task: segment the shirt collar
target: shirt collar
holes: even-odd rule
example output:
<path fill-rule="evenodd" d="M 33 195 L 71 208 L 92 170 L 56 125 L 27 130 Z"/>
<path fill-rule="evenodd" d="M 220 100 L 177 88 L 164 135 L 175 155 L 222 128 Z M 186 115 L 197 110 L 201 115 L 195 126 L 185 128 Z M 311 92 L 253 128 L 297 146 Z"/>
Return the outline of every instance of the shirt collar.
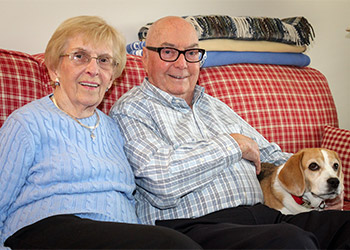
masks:
<path fill-rule="evenodd" d="M 188 109 L 190 108 L 184 99 L 177 97 L 174 96 L 158 88 L 149 82 L 147 76 L 144 80 L 143 84 L 141 85 L 141 89 L 148 95 L 160 100 L 175 108 L 179 108 L 183 109 L 184 108 Z M 195 87 L 193 100 L 192 101 L 193 105 L 194 105 L 203 97 L 204 91 L 204 87 L 197 85 Z"/>

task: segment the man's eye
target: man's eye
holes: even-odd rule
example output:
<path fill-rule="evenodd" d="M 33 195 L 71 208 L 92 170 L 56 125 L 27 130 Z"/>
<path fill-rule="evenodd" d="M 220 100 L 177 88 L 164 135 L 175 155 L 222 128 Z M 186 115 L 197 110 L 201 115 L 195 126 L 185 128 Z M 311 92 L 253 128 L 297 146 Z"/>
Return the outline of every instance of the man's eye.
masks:
<path fill-rule="evenodd" d="M 174 51 L 176 50 L 168 49 L 164 49 L 163 52 L 164 54 L 169 55 L 174 54 Z"/>
<path fill-rule="evenodd" d="M 186 53 L 190 56 L 197 56 L 199 52 L 196 50 L 191 50 Z"/>

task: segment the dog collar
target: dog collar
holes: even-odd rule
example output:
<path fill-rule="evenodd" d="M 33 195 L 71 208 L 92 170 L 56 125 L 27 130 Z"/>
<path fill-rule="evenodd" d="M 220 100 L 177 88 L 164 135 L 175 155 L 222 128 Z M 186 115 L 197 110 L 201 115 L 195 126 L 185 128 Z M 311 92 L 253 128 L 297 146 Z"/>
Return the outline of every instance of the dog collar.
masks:
<path fill-rule="evenodd" d="M 305 203 L 302 197 L 300 196 L 296 196 L 292 194 L 291 195 L 297 204 L 302 205 Z"/>
<path fill-rule="evenodd" d="M 311 202 L 305 199 L 301 196 L 296 196 L 292 194 L 291 195 L 297 204 L 298 204 L 307 208 L 315 209 L 313 208 L 316 208 L 311 206 Z M 322 201 L 317 208 L 323 210 L 326 206 L 325 201 Z"/>
<path fill-rule="evenodd" d="M 302 197 L 303 196 L 296 196 L 292 194 L 291 194 L 296 203 L 306 208 L 313 209 L 315 208 L 313 207 L 312 207 L 310 202 Z"/>

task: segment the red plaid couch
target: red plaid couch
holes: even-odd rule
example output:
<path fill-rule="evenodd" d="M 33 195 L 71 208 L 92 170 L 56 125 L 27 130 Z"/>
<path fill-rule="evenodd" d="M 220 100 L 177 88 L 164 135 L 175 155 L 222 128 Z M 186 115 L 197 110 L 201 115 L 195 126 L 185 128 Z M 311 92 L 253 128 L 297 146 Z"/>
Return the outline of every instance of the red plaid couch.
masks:
<path fill-rule="evenodd" d="M 325 125 L 338 127 L 338 120 L 335 105 L 326 78 L 318 70 L 308 67 L 304 67 L 252 64 L 235 64 L 223 66 L 205 68 L 201 70 L 199 84 L 205 87 L 207 92 L 225 102 L 268 139 L 279 144 L 284 151 L 295 152 L 302 148 L 311 147 L 321 147 L 323 133 Z M 49 94 L 53 91 L 49 85 L 50 80 L 43 62 L 43 54 L 31 55 L 25 53 L 0 49 L 0 127 L 12 111 L 33 100 Z M 121 77 L 116 80 L 117 84 L 109 91 L 99 108 L 107 113 L 117 98 L 135 85 L 140 84 L 145 76 L 140 57 L 128 55 L 126 68 Z"/>

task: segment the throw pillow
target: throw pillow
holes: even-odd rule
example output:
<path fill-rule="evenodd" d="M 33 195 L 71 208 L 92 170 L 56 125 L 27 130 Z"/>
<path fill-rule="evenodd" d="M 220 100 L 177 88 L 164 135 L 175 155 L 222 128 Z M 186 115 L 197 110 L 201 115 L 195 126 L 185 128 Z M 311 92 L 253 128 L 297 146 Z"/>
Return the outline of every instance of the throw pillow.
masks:
<path fill-rule="evenodd" d="M 350 200 L 350 130 L 341 129 L 326 125 L 324 129 L 324 134 L 321 147 L 336 151 L 338 154 L 342 163 L 343 170 L 344 176 L 345 200 Z"/>

